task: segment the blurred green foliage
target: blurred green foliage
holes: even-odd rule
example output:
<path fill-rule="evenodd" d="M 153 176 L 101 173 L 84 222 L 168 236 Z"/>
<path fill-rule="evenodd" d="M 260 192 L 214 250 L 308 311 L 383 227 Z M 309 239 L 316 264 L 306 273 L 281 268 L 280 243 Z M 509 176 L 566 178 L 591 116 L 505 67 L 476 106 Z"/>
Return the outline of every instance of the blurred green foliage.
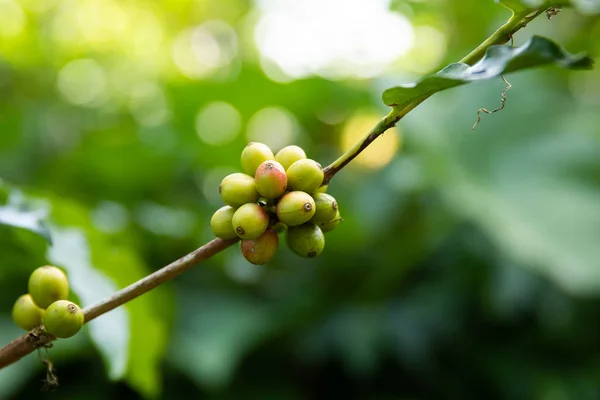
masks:
<path fill-rule="evenodd" d="M 169 283 L 92 322 L 73 338 L 59 341 L 49 350 L 61 384 L 56 393 L 40 395 L 49 399 L 143 398 L 294 399 L 339 397 L 365 399 L 460 398 L 537 399 L 595 399 L 600 397 L 600 301 L 600 72 L 568 72 L 550 68 L 509 75 L 511 88 L 504 111 L 483 117 L 475 132 L 470 131 L 479 107 L 495 108 L 505 84 L 500 79 L 456 88 L 432 97 L 376 142 L 389 144 L 344 169 L 329 185 L 328 192 L 337 198 L 345 222 L 327 236 L 325 252 L 315 260 L 299 259 L 283 245 L 272 265 L 257 267 L 246 262 L 236 248 L 230 248 Z M 491 0 L 435 1 L 350 2 L 366 9 L 377 2 L 411 22 L 415 34 L 407 52 L 378 66 L 332 62 L 320 70 L 319 63 L 291 71 L 286 60 L 271 59 L 258 31 L 270 26 L 264 16 L 276 2 L 189 0 L 125 3 L 109 0 L 0 0 L 0 222 L 20 214 L 24 229 L 0 225 L 0 343 L 6 344 L 20 333 L 9 318 L 14 300 L 26 290 L 28 274 L 49 262 L 67 270 L 73 287 L 73 299 L 86 306 L 210 241 L 209 217 L 221 204 L 216 188 L 224 175 L 239 170 L 239 152 L 249 140 L 264 140 L 276 149 L 295 142 L 324 166 L 342 153 L 359 122 L 388 112 L 379 97 L 387 87 L 414 80 L 461 58 L 505 21 L 509 13 Z M 540 17 L 516 35 L 515 44 L 525 43 L 533 33 L 550 37 L 572 52 L 599 53 L 600 18 L 566 9 L 550 20 Z M 45 372 L 35 353 L 0 372 L 0 399 L 27 399 L 38 395 Z M 341 6 L 328 26 L 342 31 L 348 19 L 358 35 L 337 40 L 360 43 L 361 32 L 377 32 L 378 21 L 353 21 Z M 377 42 L 389 50 L 407 38 L 380 36 Z M 34 232 L 47 229 L 52 233 L 53 246 Z M 282 58 L 302 51 L 300 38 Z"/>

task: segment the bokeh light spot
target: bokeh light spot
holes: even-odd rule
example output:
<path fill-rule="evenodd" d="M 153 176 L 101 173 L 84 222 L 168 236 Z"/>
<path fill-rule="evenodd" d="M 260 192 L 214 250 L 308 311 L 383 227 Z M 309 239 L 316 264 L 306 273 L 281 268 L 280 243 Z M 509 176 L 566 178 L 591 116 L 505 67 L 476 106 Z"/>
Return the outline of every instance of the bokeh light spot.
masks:
<path fill-rule="evenodd" d="M 376 169 L 384 168 L 393 158 L 400 147 L 401 143 L 397 128 L 392 128 L 387 131 L 368 146 L 358 157 L 354 159 L 350 165 L 359 165 L 367 168 Z M 379 122 L 380 116 L 370 113 L 358 113 L 350 119 L 344 126 L 341 138 L 342 140 L 341 146 L 343 151 L 347 151 L 356 143 Z"/>
<path fill-rule="evenodd" d="M 341 78 L 350 77 L 367 78 L 375 76 L 409 50 L 413 43 L 413 31 L 409 20 L 404 16 L 389 10 L 390 0 L 308 0 L 292 2 L 285 0 L 262 0 L 257 2 L 260 15 L 255 32 L 255 42 L 262 56 L 272 62 L 283 72 L 294 79 L 316 74 L 330 78 Z M 264 70 L 268 74 L 276 69 L 270 67 Z M 276 80 L 281 80 L 281 76 L 274 76 Z M 270 64 L 263 62 L 263 66 Z"/>
<path fill-rule="evenodd" d="M 241 116 L 238 110 L 229 103 L 217 101 L 210 103 L 202 108 L 199 112 L 196 119 L 196 131 L 201 140 L 210 145 L 217 146 L 222 146 L 232 141 L 241 130 Z"/>
<path fill-rule="evenodd" d="M 25 15 L 21 7 L 14 0 L 0 0 L 0 36 L 5 37 L 11 37 L 19 35 L 23 30 L 25 23 Z"/>
<path fill-rule="evenodd" d="M 232 173 L 241 172 L 237 169 L 232 167 L 216 167 L 218 168 L 213 168 L 201 176 L 199 176 L 198 185 L 200 186 L 204 196 L 209 203 L 214 207 L 222 207 L 223 203 L 218 188 L 224 177 Z"/>
<path fill-rule="evenodd" d="M 63 67 L 59 72 L 57 86 L 62 96 L 69 102 L 76 105 L 89 106 L 98 106 L 106 92 L 106 77 L 103 68 L 95 61 L 91 59 L 79 59 L 70 62 Z"/>
<path fill-rule="evenodd" d="M 133 89 L 130 94 L 130 99 L 129 106 L 132 113 L 139 123 L 146 126 L 156 126 L 162 124 L 169 118 L 170 114 L 165 97 L 161 88 L 156 83 L 146 83 L 138 86 Z"/>
<path fill-rule="evenodd" d="M 426 73 L 437 67 L 444 59 L 447 49 L 447 44 L 444 35 L 438 30 L 430 26 L 419 26 L 414 28 L 415 36 L 415 40 L 414 45 L 411 49 L 402 59 L 401 65 L 405 70 L 421 74 Z"/>
<path fill-rule="evenodd" d="M 195 28 L 189 28 L 180 33 L 174 40 L 172 51 L 172 56 L 175 63 L 181 72 L 189 78 L 198 79 L 209 76 L 232 63 L 238 52 L 238 41 L 236 33 L 226 22 L 215 20 L 205 22 L 205 23 Z"/>
<path fill-rule="evenodd" d="M 298 124 L 295 117 L 286 109 L 279 107 L 268 107 L 258 111 L 249 119 L 247 130 L 247 138 L 249 142 L 260 142 L 265 144 L 275 151 L 295 142 L 298 132 Z"/>

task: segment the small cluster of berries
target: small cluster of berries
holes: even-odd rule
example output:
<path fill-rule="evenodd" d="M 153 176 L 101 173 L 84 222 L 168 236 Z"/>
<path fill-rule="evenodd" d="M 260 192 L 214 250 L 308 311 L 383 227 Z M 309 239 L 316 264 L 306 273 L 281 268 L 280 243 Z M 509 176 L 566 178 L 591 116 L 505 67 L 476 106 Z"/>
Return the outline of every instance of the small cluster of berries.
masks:
<path fill-rule="evenodd" d="M 18 298 L 13 306 L 12 315 L 14 322 L 21 328 L 29 331 L 41 326 L 42 331 L 60 338 L 65 338 L 73 336 L 80 330 L 84 323 L 84 313 L 77 304 L 67 300 L 69 293 L 69 284 L 66 274 L 59 268 L 52 266 L 42 266 L 33 271 L 29 278 L 28 285 L 29 293 L 23 295 Z"/>
<path fill-rule="evenodd" d="M 315 257 L 323 251 L 325 244 L 324 234 L 334 229 L 342 219 L 335 199 L 324 191 L 328 188 L 323 185 L 324 174 L 321 165 L 312 159 L 308 159 L 303 149 L 295 145 L 284 147 L 275 155 L 266 144 L 251 142 L 241 152 L 241 164 L 243 173 L 233 173 L 224 178 L 219 187 L 219 193 L 226 206 L 219 209 L 213 214 L 210 223 L 212 231 L 217 237 L 224 239 L 242 238 L 240 246 L 242 254 L 249 262 L 259 265 L 269 262 L 276 254 L 279 243 L 278 233 L 285 232 L 287 245 L 295 253 L 303 257 Z"/>

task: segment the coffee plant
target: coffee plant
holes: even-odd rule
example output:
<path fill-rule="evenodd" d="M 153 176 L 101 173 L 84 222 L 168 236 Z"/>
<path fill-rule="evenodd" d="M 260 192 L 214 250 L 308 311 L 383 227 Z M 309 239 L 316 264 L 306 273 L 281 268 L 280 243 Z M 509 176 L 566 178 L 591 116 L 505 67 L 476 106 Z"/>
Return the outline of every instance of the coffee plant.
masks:
<path fill-rule="evenodd" d="M 470 83 L 500 78 L 506 84 L 499 107 L 492 110 L 481 108 L 476 113 L 477 123 L 494 123 L 490 120 L 482 121 L 482 113 L 489 114 L 502 110 L 507 102 L 507 90 L 516 85 L 508 83 L 507 75 L 523 70 L 550 65 L 566 69 L 591 69 L 594 61 L 586 54 L 571 54 L 554 41 L 534 34 L 521 45 L 514 45 L 515 36 L 538 17 L 554 20 L 560 18 L 560 9 L 593 10 L 586 2 L 568 1 L 551 2 L 541 1 L 500 0 L 498 6 L 511 10 L 511 17 L 463 58 L 411 84 L 397 84 L 383 91 L 382 100 L 390 111 L 344 153 L 327 165 L 325 160 L 310 159 L 300 143 L 274 147 L 258 141 L 252 141 L 239 150 L 239 170 L 218 176 L 220 183 L 211 185 L 210 192 L 218 196 L 221 204 L 203 224 L 215 237 L 192 252 L 144 277 L 132 279 L 115 293 L 95 297 L 89 296 L 88 288 L 101 280 L 89 270 L 70 282 L 65 269 L 72 278 L 72 268 L 58 262 L 34 269 L 12 307 L 13 324 L 26 332 L 0 348 L 0 368 L 5 368 L 37 350 L 47 370 L 46 385 L 53 389 L 58 388 L 58 379 L 51 358 L 53 341 L 74 337 L 86 324 L 126 304 L 135 314 L 135 303 L 128 303 L 204 261 L 237 244 L 244 261 L 263 269 L 285 269 L 285 265 L 277 265 L 280 242 L 308 265 L 319 261 L 314 258 L 327 253 L 326 239 L 334 236 L 352 222 L 336 199 L 333 181 L 337 174 L 387 131 L 434 94 Z M 45 238 L 50 248 L 56 248 L 62 240 L 73 240 L 77 249 L 81 238 L 72 232 L 55 228 L 47 219 L 41 208 L 26 208 L 11 202 L 0 208 L 0 225 L 27 230 Z M 103 354 L 111 352 L 102 341 L 102 331 L 89 332 Z M 113 254 L 115 261 L 113 268 L 136 259 Z M 116 369 L 115 376 L 123 377 L 124 365 Z M 0 181 L 7 194 L 13 187 Z M 66 216 L 73 211 L 66 207 L 60 212 Z M 105 248 L 107 254 L 112 254 L 108 241 Z M 369 247 L 368 252 L 375 254 L 379 249 Z M 80 258 L 78 266 L 84 268 L 86 263 Z M 142 336 L 152 336 L 154 332 L 144 332 Z M 430 123 L 435 124 L 436 118 L 432 114 Z M 389 41 L 393 45 L 393 38 L 380 38 Z M 353 191 L 360 192 L 363 188 L 355 187 Z M 139 176 L 148 176 L 140 169 Z M 188 157 L 184 149 L 181 157 Z M 72 253 L 73 260 L 80 255 Z M 155 151 L 161 152 L 158 144 Z M 374 228 L 372 234 L 378 236 Z"/>

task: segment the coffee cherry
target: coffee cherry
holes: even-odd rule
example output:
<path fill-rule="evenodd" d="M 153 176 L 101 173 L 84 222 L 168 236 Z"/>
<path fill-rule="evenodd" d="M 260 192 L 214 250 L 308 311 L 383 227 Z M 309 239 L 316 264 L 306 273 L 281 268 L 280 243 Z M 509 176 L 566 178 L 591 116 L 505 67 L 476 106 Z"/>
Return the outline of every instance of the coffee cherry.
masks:
<path fill-rule="evenodd" d="M 67 277 L 61 269 L 53 266 L 43 266 L 33 271 L 29 278 L 28 285 L 28 289 L 34 302 L 41 308 L 44 309 L 57 300 L 67 299 L 69 292 L 69 285 Z"/>
<path fill-rule="evenodd" d="M 42 321 L 45 331 L 59 338 L 67 338 L 76 334 L 81 328 L 84 322 L 84 315 L 82 310 L 76 304 L 66 300 L 60 300 L 51 304 L 46 310 L 43 316 Z"/>
<path fill-rule="evenodd" d="M 255 239 L 251 240 L 242 240 L 240 245 L 242 254 L 246 260 L 255 265 L 261 265 L 266 263 L 273 259 L 277 251 L 279 243 L 279 238 L 275 230 L 268 228 L 262 235 Z"/>
<path fill-rule="evenodd" d="M 311 258 L 318 256 L 323 251 L 325 244 L 325 238 L 320 228 L 312 223 L 307 223 L 297 226 L 289 227 L 287 232 L 286 239 L 287 245 L 293 252 L 302 257 Z"/>
<path fill-rule="evenodd" d="M 286 231 L 288 227 L 287 226 L 287 225 L 280 221 L 279 221 L 275 223 L 273 227 L 274 229 L 277 233 L 282 233 Z"/>
<path fill-rule="evenodd" d="M 303 191 L 308 193 L 312 193 L 319 187 L 320 187 L 323 181 L 324 175 L 321 165 L 315 161 L 310 159 L 303 159 L 295 162 L 286 170 L 288 181 L 288 190 L 292 190 Z"/>
<path fill-rule="evenodd" d="M 314 192 L 317 193 L 326 193 L 328 186 L 329 185 L 324 185 L 317 188 L 318 189 Z"/>
<path fill-rule="evenodd" d="M 274 160 L 275 158 L 270 148 L 266 145 L 262 143 L 255 142 L 251 142 L 244 148 L 241 154 L 241 162 L 242 170 L 247 174 L 251 176 L 255 175 L 256 170 L 261 163 L 267 160 Z"/>
<path fill-rule="evenodd" d="M 269 221 L 269 217 L 265 211 L 257 204 L 253 203 L 249 203 L 241 206 L 234 214 L 232 220 L 233 227 L 238 237 L 242 239 L 255 239 L 264 233 L 268 226 Z"/>
<path fill-rule="evenodd" d="M 323 233 L 326 233 L 331 231 L 335 229 L 339 224 L 339 223 L 343 221 L 340 214 L 339 209 L 338 209 L 336 214 L 334 218 L 328 222 L 320 223 L 318 225 L 321 229 Z"/>
<path fill-rule="evenodd" d="M 232 219 L 234 214 L 236 210 L 229 206 L 224 206 L 219 209 L 215 212 L 211 218 L 210 222 L 210 226 L 212 231 L 216 237 L 223 239 L 233 239 L 238 238 L 232 224 Z"/>
<path fill-rule="evenodd" d="M 26 294 L 19 297 L 14 304 L 12 311 L 12 318 L 16 325 L 25 330 L 30 330 L 42 324 L 42 318 L 44 314 L 44 310 L 38 307 L 33 301 L 29 294 Z"/>
<path fill-rule="evenodd" d="M 263 197 L 267 199 L 275 199 L 279 197 L 284 193 L 287 186 L 287 176 L 285 170 L 279 162 L 271 160 L 268 160 L 260 164 L 256 171 L 255 180 L 258 192 Z"/>
<path fill-rule="evenodd" d="M 247 203 L 256 203 L 260 196 L 256 188 L 256 184 L 253 177 L 242 173 L 234 173 L 225 177 L 222 181 L 219 187 L 219 192 L 224 203 L 235 208 Z"/>
<path fill-rule="evenodd" d="M 290 145 L 283 148 L 275 155 L 275 160 L 279 162 L 283 167 L 286 170 L 295 162 L 299 160 L 307 158 L 306 154 L 302 148 L 298 146 L 294 145 Z"/>
<path fill-rule="evenodd" d="M 314 199 L 307 193 L 300 191 L 294 191 L 286 194 L 278 201 L 276 212 L 279 220 L 288 226 L 296 226 L 308 221 L 315 213 L 315 208 L 316 210 Z"/>
<path fill-rule="evenodd" d="M 313 196 L 316 206 L 316 211 L 314 215 L 310 221 L 317 224 L 328 222 L 332 220 L 336 215 L 338 210 L 338 206 L 335 198 L 328 194 L 324 193 L 315 193 Z"/>

